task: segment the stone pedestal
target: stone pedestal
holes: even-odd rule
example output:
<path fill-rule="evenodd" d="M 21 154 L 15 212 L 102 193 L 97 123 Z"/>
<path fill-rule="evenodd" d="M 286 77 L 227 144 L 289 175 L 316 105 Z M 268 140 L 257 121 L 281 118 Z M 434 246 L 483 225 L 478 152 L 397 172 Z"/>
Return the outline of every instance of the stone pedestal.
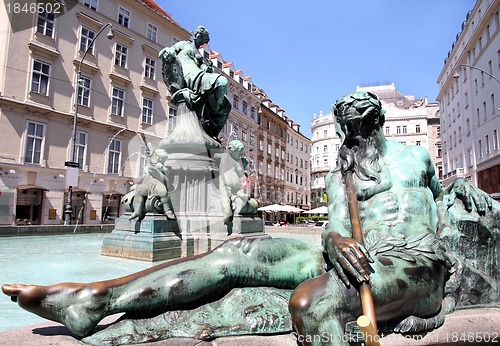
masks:
<path fill-rule="evenodd" d="M 130 213 L 126 213 L 115 221 L 115 229 L 104 237 L 102 251 L 103 255 L 149 261 L 157 261 L 178 258 L 182 256 L 182 236 L 175 220 L 167 220 L 164 215 L 156 214 L 152 215 L 148 215 L 140 222 L 133 220 L 129 220 Z"/>
<path fill-rule="evenodd" d="M 166 220 L 164 215 L 148 215 L 141 221 L 129 221 L 127 215 L 117 218 L 115 230 L 105 237 L 102 250 L 103 255 L 123 257 L 151 261 L 155 261 L 189 256 L 209 251 L 224 241 L 231 235 L 256 236 L 265 236 L 262 220 L 258 217 L 235 216 L 231 227 L 224 224 L 221 203 L 221 195 L 219 187 L 219 167 L 214 155 L 224 151 L 219 142 L 207 135 L 201 126 L 196 114 L 188 109 L 184 103 L 178 106 L 178 122 L 174 131 L 159 144 L 169 154 L 166 163 L 169 183 L 168 189 L 177 220 Z"/>

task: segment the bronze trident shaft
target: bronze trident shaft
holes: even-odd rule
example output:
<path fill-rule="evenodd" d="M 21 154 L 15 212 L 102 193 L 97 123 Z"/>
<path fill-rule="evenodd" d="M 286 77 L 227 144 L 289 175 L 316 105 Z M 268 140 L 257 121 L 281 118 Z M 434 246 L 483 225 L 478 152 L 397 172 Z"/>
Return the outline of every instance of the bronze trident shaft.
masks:
<path fill-rule="evenodd" d="M 379 338 L 377 332 L 377 327 L 375 309 L 370 284 L 367 282 L 362 282 L 359 290 L 361 299 L 361 303 L 363 315 L 368 317 L 371 323 L 371 326 L 366 326 L 365 323 L 360 323 L 361 317 L 358 320 L 358 324 L 362 330 L 365 343 L 370 346 L 379 345 Z M 364 246 L 364 240 L 362 231 L 356 194 L 353 178 L 353 173 L 351 169 L 346 172 L 346 184 L 348 196 L 348 204 L 352 230 L 353 239 L 360 244 Z"/>

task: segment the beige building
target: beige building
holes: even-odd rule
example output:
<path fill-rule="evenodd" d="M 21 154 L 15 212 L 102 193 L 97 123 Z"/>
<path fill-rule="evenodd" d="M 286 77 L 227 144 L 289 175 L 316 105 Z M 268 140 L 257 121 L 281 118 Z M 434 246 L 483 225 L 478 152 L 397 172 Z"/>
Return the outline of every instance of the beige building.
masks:
<path fill-rule="evenodd" d="M 112 222 L 120 213 L 120 199 L 144 174 L 146 142 L 151 142 L 155 146 L 176 127 L 177 110 L 170 102 L 170 96 L 162 80 L 159 52 L 162 48 L 190 38 L 190 34 L 152 0 L 81 0 L 63 15 L 56 17 L 48 13 L 31 16 L 32 28 L 12 32 L 5 7 L 0 6 L 1 51 L 0 56 L 0 127 L 3 135 L 0 141 L 0 224 L 59 224 L 63 223 L 69 175 L 65 163 L 72 160 L 73 119 L 77 109 L 77 117 L 74 157 L 79 166 L 77 182 L 72 193 L 73 223 L 94 224 Z M 308 171 L 301 172 L 293 183 L 285 184 L 285 154 L 288 136 L 292 136 L 305 146 L 307 141 L 296 125 L 275 106 L 265 102 L 249 76 L 206 46 L 199 53 L 229 80 L 228 98 L 232 105 L 230 116 L 220 138 L 224 146 L 232 139 L 240 139 L 247 148 L 245 153 L 250 162 L 246 190 L 262 204 L 275 200 L 277 195 L 288 196 L 291 203 L 307 207 L 309 192 L 302 190 L 308 179 Z M 266 116 L 273 125 L 269 129 L 263 122 L 263 108 L 271 112 Z M 264 142 L 272 147 L 272 157 L 259 146 Z M 76 90 L 78 69 L 81 69 L 80 87 Z M 280 159 L 274 159 L 275 150 L 279 150 Z M 88 47 L 95 37 L 94 47 Z M 112 27 L 112 37 L 107 32 Z"/>
<path fill-rule="evenodd" d="M 441 133 L 443 145 L 443 169 L 445 177 L 445 185 L 460 177 L 470 180 L 473 184 L 487 192 L 496 198 L 500 198 L 500 149 L 499 144 L 500 118 L 500 13 L 500 0 L 478 0 L 471 11 L 467 13 L 461 29 L 452 45 L 438 79 L 440 90 L 438 96 L 441 118 Z"/>
<path fill-rule="evenodd" d="M 393 83 L 370 86 L 357 86 L 356 91 L 367 91 L 376 94 L 382 102 L 382 106 L 386 111 L 385 116 L 384 133 L 387 139 L 393 140 L 409 145 L 423 146 L 427 149 L 436 168 L 436 173 L 441 180 L 442 170 L 441 148 L 439 132 L 439 112 L 437 104 L 429 103 L 426 98 L 418 99 L 411 95 L 404 95 L 397 91 Z M 325 177 L 329 170 L 336 166 L 338 153 L 341 143 L 335 129 L 333 115 L 320 112 L 319 116 L 315 115 L 311 123 L 312 141 L 311 163 L 312 167 L 311 186 L 311 201 L 313 209 L 327 203 Z"/>
<path fill-rule="evenodd" d="M 284 110 L 272 101 L 262 89 L 254 88 L 255 93 L 260 99 L 258 139 L 256 167 L 258 175 L 256 196 L 261 205 L 278 204 L 288 204 L 306 210 L 310 209 L 310 187 L 309 183 L 310 175 L 310 169 L 309 156 L 311 141 L 300 132 L 300 125 L 296 123 L 286 115 Z"/>
<path fill-rule="evenodd" d="M 429 103 L 427 98 L 416 98 L 412 95 L 405 95 L 396 90 L 394 83 L 369 86 L 358 86 L 356 91 L 367 91 L 372 92 L 378 96 L 382 103 L 383 107 L 386 111 L 385 116 L 384 133 L 386 138 L 392 140 L 405 144 L 425 147 L 429 153 L 436 169 L 436 173 L 440 180 L 442 179 L 442 155 L 440 134 L 439 113 L 439 107 L 437 103 Z"/>
<path fill-rule="evenodd" d="M 243 142 L 246 148 L 244 154 L 249 161 L 248 176 L 245 183 L 247 192 L 263 206 L 274 203 L 283 204 L 290 204 L 305 210 L 309 209 L 309 154 L 310 140 L 300 132 L 300 126 L 287 116 L 284 110 L 270 100 L 267 94 L 253 83 L 251 77 L 245 75 L 242 69 L 237 69 L 233 63 L 226 61 L 220 53 L 213 51 L 207 44 L 201 53 L 211 63 L 215 70 L 225 75 L 229 82 L 227 96 L 232 105 L 231 111 L 227 123 L 219 137 L 224 146 L 232 140 L 237 139 Z"/>
<path fill-rule="evenodd" d="M 300 125 L 288 118 L 287 140 L 286 149 L 286 155 L 282 154 L 282 158 L 286 156 L 285 175 L 286 203 L 305 210 L 310 210 L 310 183 L 311 171 L 310 160 L 311 140 L 300 132 Z"/>
<path fill-rule="evenodd" d="M 336 133 L 334 122 L 333 113 L 325 114 L 321 111 L 318 116 L 315 114 L 311 123 L 312 143 L 310 156 L 311 166 L 311 207 L 316 208 L 327 204 L 325 177 L 330 170 L 336 166 L 338 154 L 341 144 L 341 140 Z"/>
<path fill-rule="evenodd" d="M 0 150 L 1 224 L 61 224 L 63 217 L 67 173 L 64 161 L 71 161 L 71 144 L 75 103 L 79 102 L 75 146 L 75 160 L 79 165 L 78 184 L 73 191 L 73 222 L 94 223 L 111 222 L 120 212 L 120 197 L 129 190 L 130 184 L 141 177 L 144 164 L 144 140 L 156 144 L 171 130 L 175 117 L 175 110 L 169 105 L 167 90 L 162 81 L 158 53 L 164 47 L 189 38 L 190 34 L 152 1 L 117 1 L 83 0 L 62 16 L 56 17 L 49 12 L 32 16 L 32 28 L 12 33 L 4 6 L 0 6 L 1 15 L 0 66 L 0 126 L 2 133 Z M 104 26 L 105 31 L 97 39 L 83 60 L 87 47 Z M 79 93 L 75 96 L 75 87 L 81 61 L 81 75 Z M 113 38 L 107 39 L 108 23 L 113 26 Z"/>

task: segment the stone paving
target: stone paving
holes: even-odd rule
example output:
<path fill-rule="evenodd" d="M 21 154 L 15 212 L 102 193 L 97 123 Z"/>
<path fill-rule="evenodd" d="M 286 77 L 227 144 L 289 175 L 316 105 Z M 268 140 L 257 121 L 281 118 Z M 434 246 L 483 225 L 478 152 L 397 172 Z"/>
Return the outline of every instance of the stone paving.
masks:
<path fill-rule="evenodd" d="M 407 335 L 406 336 L 391 334 L 380 339 L 381 346 L 398 346 L 407 345 L 411 346 L 434 345 L 478 345 L 494 343 L 500 343 L 500 308 L 483 308 L 479 309 L 470 309 L 457 311 L 447 317 L 444 325 L 437 330 L 413 336 Z M 84 344 L 68 334 L 66 328 L 57 323 L 47 322 L 44 323 L 0 333 L 0 345 L 31 346 L 83 346 Z M 297 338 L 291 333 L 267 336 L 245 336 L 220 338 L 212 341 L 203 341 L 185 338 L 178 338 L 150 343 L 140 344 L 147 346 L 298 346 Z M 104 319 L 104 324 L 111 321 Z"/>

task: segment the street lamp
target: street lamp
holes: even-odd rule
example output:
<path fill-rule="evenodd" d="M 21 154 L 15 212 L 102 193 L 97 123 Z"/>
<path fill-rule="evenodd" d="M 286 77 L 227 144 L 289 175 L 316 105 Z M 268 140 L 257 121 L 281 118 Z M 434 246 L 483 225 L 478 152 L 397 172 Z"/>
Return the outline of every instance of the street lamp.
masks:
<path fill-rule="evenodd" d="M 83 62 L 90 49 L 92 49 L 95 41 L 99 35 L 103 32 L 105 28 L 109 27 L 109 31 L 106 35 L 108 39 L 113 39 L 114 36 L 111 23 L 107 23 L 100 29 L 88 45 L 82 57 L 79 62 L 77 73 L 77 80 L 75 86 L 74 109 L 73 123 L 71 145 L 71 161 L 66 161 L 65 164 L 67 172 L 66 176 L 66 180 L 68 187 L 68 191 L 64 213 L 64 225 L 71 225 L 72 211 L 72 198 L 73 186 L 78 185 L 78 180 L 79 164 L 76 157 L 76 134 L 79 102 L 78 101 L 78 97 L 82 81 L 81 76 L 81 70 Z"/>
<path fill-rule="evenodd" d="M 455 72 L 453 76 L 454 79 L 457 80 L 460 78 L 460 74 L 458 72 L 458 68 L 468 68 L 473 69 L 485 74 L 493 79 L 500 84 L 500 80 L 496 77 L 490 73 L 484 70 L 474 66 L 465 64 L 457 64 L 455 68 Z M 500 108 L 497 108 L 497 110 L 500 110 Z"/>
<path fill-rule="evenodd" d="M 459 73 L 458 72 L 458 68 L 462 67 L 464 68 L 468 68 L 477 70 L 487 75 L 495 80 L 500 84 L 500 80 L 488 72 L 484 70 L 474 66 L 465 64 L 457 64 L 455 68 L 455 72 L 453 76 L 454 79 L 459 79 L 460 77 Z"/>

